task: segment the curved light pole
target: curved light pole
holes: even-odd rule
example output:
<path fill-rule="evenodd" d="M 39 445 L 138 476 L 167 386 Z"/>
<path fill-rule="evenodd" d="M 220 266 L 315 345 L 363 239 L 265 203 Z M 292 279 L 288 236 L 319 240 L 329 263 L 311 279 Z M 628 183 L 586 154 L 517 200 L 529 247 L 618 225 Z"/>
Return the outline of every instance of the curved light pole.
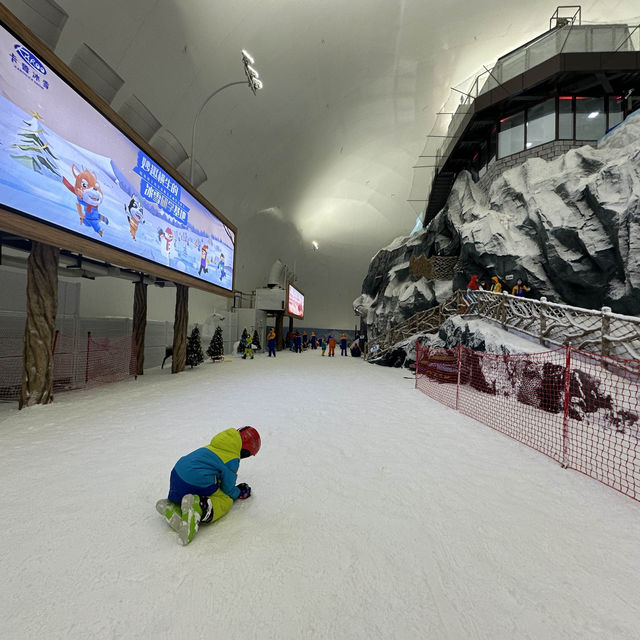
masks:
<path fill-rule="evenodd" d="M 255 64 L 254 60 L 250 54 L 242 49 L 242 59 L 246 80 L 238 81 L 229 83 L 217 89 L 206 98 L 196 115 L 192 129 L 191 153 L 190 160 L 190 175 L 189 180 L 192 186 L 193 184 L 195 141 L 196 128 L 199 116 L 212 98 L 225 89 L 235 85 L 245 84 L 249 86 L 255 96 L 257 90 L 263 89 L 263 84 L 256 69 L 250 65 Z"/>

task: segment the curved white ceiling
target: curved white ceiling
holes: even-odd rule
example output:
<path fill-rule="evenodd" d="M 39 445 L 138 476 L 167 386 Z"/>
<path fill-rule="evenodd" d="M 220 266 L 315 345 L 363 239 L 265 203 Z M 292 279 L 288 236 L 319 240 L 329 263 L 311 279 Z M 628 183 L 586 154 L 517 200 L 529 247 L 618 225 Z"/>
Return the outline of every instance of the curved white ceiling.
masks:
<path fill-rule="evenodd" d="M 240 52 L 243 47 L 252 53 L 266 88 L 254 97 L 246 86 L 230 87 L 210 101 L 199 121 L 195 156 L 209 177 L 199 190 L 239 228 L 236 288 L 246 291 L 265 284 L 270 266 L 277 257 L 296 270 L 300 287 L 307 296 L 306 326 L 348 328 L 355 323 L 351 302 L 357 297 L 371 257 L 394 237 L 409 233 L 415 223 L 415 209 L 407 203 L 415 165 L 438 110 L 456 84 L 496 58 L 547 29 L 557 2 L 437 0 L 111 0 L 56 0 L 69 16 L 55 51 L 67 64 L 83 41 L 104 59 L 125 82 L 111 104 L 117 110 L 133 93 L 190 152 L 192 123 L 203 101 L 215 88 L 243 78 Z M 630 1 L 593 0 L 581 3 L 583 20 L 626 19 L 638 11 Z M 4 0 L 8 8 L 20 16 L 24 0 Z"/>

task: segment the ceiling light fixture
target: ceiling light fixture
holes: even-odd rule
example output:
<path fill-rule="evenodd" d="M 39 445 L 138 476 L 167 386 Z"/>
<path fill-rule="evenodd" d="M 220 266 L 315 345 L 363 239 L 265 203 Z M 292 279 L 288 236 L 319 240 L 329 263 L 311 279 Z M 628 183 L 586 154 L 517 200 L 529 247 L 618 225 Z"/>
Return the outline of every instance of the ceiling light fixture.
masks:
<path fill-rule="evenodd" d="M 599 111 L 595 111 L 588 114 L 588 118 L 591 119 L 593 119 L 597 117 L 600 113 Z"/>

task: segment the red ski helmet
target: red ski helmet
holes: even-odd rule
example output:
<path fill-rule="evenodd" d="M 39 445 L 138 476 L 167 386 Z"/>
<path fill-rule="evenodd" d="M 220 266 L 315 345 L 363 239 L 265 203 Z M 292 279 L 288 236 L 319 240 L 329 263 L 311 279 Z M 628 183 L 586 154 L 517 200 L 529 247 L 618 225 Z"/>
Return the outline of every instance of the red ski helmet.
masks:
<path fill-rule="evenodd" d="M 260 449 L 261 445 L 261 439 L 259 434 L 256 429 L 251 426 L 244 426 L 238 430 L 242 439 L 242 443 L 241 458 L 243 458 L 256 455 Z"/>

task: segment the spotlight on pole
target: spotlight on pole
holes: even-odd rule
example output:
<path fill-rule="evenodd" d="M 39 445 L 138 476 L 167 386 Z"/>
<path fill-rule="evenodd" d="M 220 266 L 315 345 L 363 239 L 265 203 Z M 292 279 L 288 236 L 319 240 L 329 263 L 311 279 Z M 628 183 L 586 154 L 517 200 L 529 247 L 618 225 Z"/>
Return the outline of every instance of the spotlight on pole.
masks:
<path fill-rule="evenodd" d="M 255 95 L 257 90 L 263 89 L 263 83 L 259 78 L 259 73 L 252 65 L 256 64 L 254 59 L 246 50 L 242 49 L 242 61 L 249 86 L 254 94 Z"/>

